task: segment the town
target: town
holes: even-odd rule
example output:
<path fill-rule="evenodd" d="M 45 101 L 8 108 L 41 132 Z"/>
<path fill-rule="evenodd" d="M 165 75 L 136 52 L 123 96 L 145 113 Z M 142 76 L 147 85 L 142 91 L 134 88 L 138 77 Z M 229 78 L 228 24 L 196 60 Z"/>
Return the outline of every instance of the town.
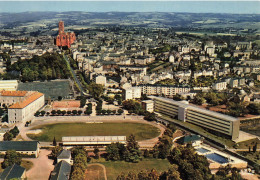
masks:
<path fill-rule="evenodd" d="M 0 138 L 1 170 L 0 179 L 70 179 L 75 180 L 90 179 L 179 179 L 258 179 L 260 171 L 260 122 L 260 55 L 259 26 L 247 29 L 237 28 L 202 28 L 196 24 L 184 32 L 185 27 L 175 27 L 152 23 L 142 27 L 139 20 L 135 26 L 131 21 L 131 26 L 126 25 L 126 20 L 122 18 L 123 24 L 107 25 L 100 23 L 83 28 L 77 24 L 73 26 L 72 19 L 67 21 L 60 18 L 45 26 L 28 26 L 27 33 L 22 33 L 25 27 L 19 26 L 10 31 L 11 24 L 4 26 L 0 33 L 0 111 L 1 119 Z"/>

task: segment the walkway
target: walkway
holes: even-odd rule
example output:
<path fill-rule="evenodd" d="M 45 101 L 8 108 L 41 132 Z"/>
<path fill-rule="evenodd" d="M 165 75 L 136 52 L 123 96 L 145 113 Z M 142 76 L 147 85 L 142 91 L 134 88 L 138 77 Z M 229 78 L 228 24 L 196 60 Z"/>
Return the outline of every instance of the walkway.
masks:
<path fill-rule="evenodd" d="M 49 159 L 48 160 L 48 156 L 51 152 L 50 150 L 42 149 L 41 148 L 38 158 L 23 158 L 23 160 L 28 160 L 32 162 L 33 163 L 33 167 L 28 171 L 26 172 L 27 178 L 29 180 L 48 180 L 49 178 L 49 176 L 52 170 L 54 169 L 53 160 Z"/>

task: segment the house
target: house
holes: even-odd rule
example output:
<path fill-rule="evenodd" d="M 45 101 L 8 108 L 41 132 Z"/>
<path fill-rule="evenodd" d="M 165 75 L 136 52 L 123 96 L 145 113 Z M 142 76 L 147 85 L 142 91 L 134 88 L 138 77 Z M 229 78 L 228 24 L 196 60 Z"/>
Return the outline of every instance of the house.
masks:
<path fill-rule="evenodd" d="M 49 179 L 52 180 L 69 180 L 71 169 L 71 165 L 65 161 L 63 160 L 61 161 L 57 164 L 55 166 L 53 171 L 52 171 Z"/>
<path fill-rule="evenodd" d="M 70 164 L 71 164 L 71 151 L 64 149 L 63 149 L 57 157 L 57 162 L 59 163 L 61 161 L 65 161 Z"/>
<path fill-rule="evenodd" d="M 12 164 L 14 165 L 10 166 L 5 169 L 4 170 L 0 175 L 0 179 L 3 180 L 17 179 L 22 180 L 26 179 L 26 175 L 25 172 L 26 172 L 25 168 L 22 167 L 16 164 Z"/>
<path fill-rule="evenodd" d="M 21 154 L 30 155 L 36 157 L 38 157 L 40 149 L 40 146 L 38 141 L 0 141 L 0 154 L 5 154 L 7 150 L 14 150 L 19 153 Z"/>
<path fill-rule="evenodd" d="M 177 142 L 183 145 L 185 145 L 189 143 L 192 143 L 192 146 L 197 146 L 201 144 L 202 143 L 201 138 L 199 135 L 191 135 L 187 136 L 184 136 L 178 139 Z"/>

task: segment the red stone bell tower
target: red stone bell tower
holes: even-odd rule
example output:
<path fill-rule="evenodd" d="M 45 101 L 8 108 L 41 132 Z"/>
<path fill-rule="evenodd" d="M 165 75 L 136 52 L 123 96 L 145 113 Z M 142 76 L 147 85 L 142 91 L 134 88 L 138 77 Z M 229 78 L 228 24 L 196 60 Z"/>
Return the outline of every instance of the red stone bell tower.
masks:
<path fill-rule="evenodd" d="M 59 34 L 62 34 L 64 31 L 64 23 L 65 22 L 61 21 L 59 23 Z"/>
<path fill-rule="evenodd" d="M 61 21 L 59 23 L 59 33 L 56 39 L 56 45 L 60 47 L 68 46 L 66 47 L 70 48 L 72 43 L 76 40 L 76 36 L 75 36 L 74 32 L 65 32 L 64 29 L 64 23 L 65 22 Z"/>

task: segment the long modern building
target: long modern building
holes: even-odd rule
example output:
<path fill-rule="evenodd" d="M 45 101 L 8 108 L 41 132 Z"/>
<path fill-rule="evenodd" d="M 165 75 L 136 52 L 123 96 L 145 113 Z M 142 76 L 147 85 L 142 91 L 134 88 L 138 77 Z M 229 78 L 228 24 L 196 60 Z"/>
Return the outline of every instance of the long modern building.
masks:
<path fill-rule="evenodd" d="M 71 136 L 69 137 L 62 137 L 62 141 L 63 145 L 72 146 L 82 145 L 87 146 L 104 146 L 108 145 L 112 143 L 117 143 L 117 142 L 121 143 L 126 144 L 126 136 Z"/>
<path fill-rule="evenodd" d="M 190 105 L 185 101 L 186 102 L 179 101 L 175 101 L 171 99 L 160 97 L 150 96 L 148 97 L 154 100 L 154 108 L 156 112 L 158 112 L 163 115 L 176 119 L 186 122 L 188 122 L 207 129 L 208 130 L 212 132 L 217 133 L 223 134 L 229 136 L 233 140 L 237 139 L 239 136 L 239 127 L 240 123 L 239 119 L 212 111 L 201 108 L 196 106 Z"/>

